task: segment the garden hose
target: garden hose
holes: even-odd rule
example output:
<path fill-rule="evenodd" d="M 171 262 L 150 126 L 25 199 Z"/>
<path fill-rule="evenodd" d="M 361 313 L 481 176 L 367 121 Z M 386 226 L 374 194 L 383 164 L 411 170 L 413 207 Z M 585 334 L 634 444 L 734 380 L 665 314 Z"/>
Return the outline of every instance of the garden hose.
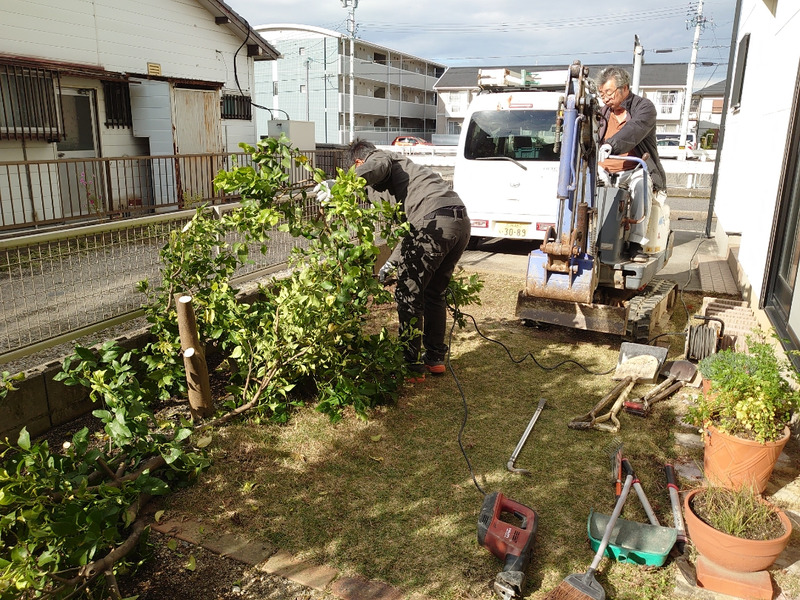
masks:
<path fill-rule="evenodd" d="M 717 352 L 719 341 L 724 333 L 724 322 L 719 318 L 700 315 L 694 315 L 694 319 L 699 319 L 705 322 L 698 325 L 691 325 L 688 327 L 685 345 L 685 358 L 689 360 L 693 359 L 698 361 L 708 356 Z M 720 323 L 719 328 L 708 324 L 709 321 L 714 321 Z"/>

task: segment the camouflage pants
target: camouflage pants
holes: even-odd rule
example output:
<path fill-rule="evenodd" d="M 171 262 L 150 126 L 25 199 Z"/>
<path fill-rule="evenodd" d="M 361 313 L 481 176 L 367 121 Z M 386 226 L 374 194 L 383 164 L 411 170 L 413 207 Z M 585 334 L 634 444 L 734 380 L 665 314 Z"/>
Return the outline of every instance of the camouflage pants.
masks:
<path fill-rule="evenodd" d="M 421 228 L 411 227 L 410 233 L 401 240 L 401 261 L 398 267 L 398 281 L 395 292 L 400 328 L 400 337 L 404 344 L 404 353 L 407 364 L 418 364 L 422 361 L 421 349 L 424 345 L 427 360 L 442 361 L 449 349 L 444 342 L 447 320 L 445 293 L 457 263 L 462 255 L 470 238 L 470 222 L 465 210 L 458 208 L 455 216 L 439 214 L 425 219 Z"/>

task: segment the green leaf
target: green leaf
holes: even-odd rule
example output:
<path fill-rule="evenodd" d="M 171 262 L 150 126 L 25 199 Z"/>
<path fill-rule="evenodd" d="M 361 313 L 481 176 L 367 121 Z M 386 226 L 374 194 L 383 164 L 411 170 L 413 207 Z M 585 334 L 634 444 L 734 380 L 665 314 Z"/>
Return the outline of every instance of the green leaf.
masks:
<path fill-rule="evenodd" d="M 196 561 L 194 555 L 190 555 L 187 564 L 185 565 L 185 569 L 190 571 L 194 571 L 196 568 Z"/>
<path fill-rule="evenodd" d="M 161 519 L 165 513 L 165 510 L 159 510 L 154 514 L 154 518 L 156 522 L 160 522 Z"/>
<path fill-rule="evenodd" d="M 176 539 L 173 538 L 168 541 L 167 545 L 168 549 L 172 551 L 176 551 L 178 547 L 178 543 Z"/>
<path fill-rule="evenodd" d="M 23 427 L 20 432 L 18 438 L 18 446 L 24 450 L 29 450 L 31 446 L 30 437 L 29 433 L 26 427 Z"/>

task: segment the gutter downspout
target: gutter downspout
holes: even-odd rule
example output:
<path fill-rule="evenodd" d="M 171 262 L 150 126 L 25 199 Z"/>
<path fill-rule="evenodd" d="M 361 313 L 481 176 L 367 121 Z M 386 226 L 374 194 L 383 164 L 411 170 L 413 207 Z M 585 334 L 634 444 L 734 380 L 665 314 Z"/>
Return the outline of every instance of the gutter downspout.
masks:
<path fill-rule="evenodd" d="M 709 205 L 705 230 L 705 238 L 711 238 L 711 225 L 713 218 L 717 190 L 719 167 L 721 160 L 725 131 L 725 127 L 728 113 L 729 101 L 731 89 L 733 83 L 732 79 L 735 65 L 734 61 L 737 45 L 740 16 L 742 5 L 742 0 L 736 0 L 734 20 L 732 28 L 731 41 L 728 63 L 727 78 L 723 103 L 719 137 L 716 158 L 716 163 L 712 180 Z"/>

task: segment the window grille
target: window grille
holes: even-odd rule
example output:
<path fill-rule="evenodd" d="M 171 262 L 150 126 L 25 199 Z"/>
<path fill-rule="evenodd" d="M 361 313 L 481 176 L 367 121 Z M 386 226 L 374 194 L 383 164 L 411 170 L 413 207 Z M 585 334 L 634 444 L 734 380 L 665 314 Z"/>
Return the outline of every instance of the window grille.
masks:
<path fill-rule="evenodd" d="M 250 97 L 241 95 L 223 95 L 221 101 L 221 118 L 227 119 L 252 120 L 252 107 Z"/>
<path fill-rule="evenodd" d="M 0 64 L 0 139 L 21 139 L 57 141 L 64 137 L 63 125 L 59 121 L 59 106 L 56 91 L 60 92 L 60 80 L 58 72 L 42 68 L 5 64 Z"/>
<path fill-rule="evenodd" d="M 750 38 L 750 33 L 746 33 L 739 42 L 735 66 L 733 83 L 731 95 L 731 107 L 735 110 L 740 108 L 742 97 L 744 79 Z"/>
<path fill-rule="evenodd" d="M 132 128 L 132 118 L 129 87 L 127 82 L 116 82 L 104 81 L 103 83 L 105 110 L 106 115 L 105 126 L 108 128 Z"/>

